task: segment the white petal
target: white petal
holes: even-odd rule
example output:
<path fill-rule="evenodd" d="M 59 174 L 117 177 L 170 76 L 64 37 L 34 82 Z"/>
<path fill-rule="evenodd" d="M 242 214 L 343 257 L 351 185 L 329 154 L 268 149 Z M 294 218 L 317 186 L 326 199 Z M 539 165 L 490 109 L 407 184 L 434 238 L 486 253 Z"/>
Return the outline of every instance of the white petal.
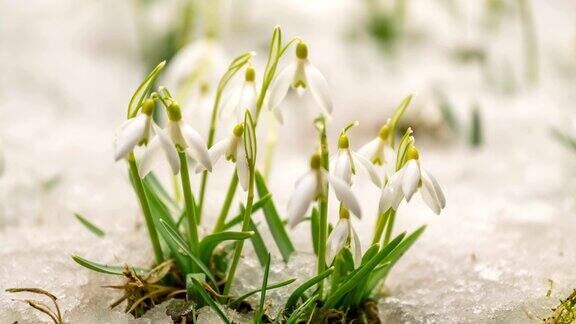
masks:
<path fill-rule="evenodd" d="M 391 148 L 387 146 L 384 149 L 385 158 L 384 163 L 385 176 L 390 177 L 396 172 L 396 152 Z"/>
<path fill-rule="evenodd" d="M 338 178 L 333 176 L 329 176 L 329 180 L 332 187 L 333 188 L 338 200 L 353 214 L 359 218 L 361 218 L 362 214 L 360 205 L 356 197 L 348 185 L 342 180 Z"/>
<path fill-rule="evenodd" d="M 373 158 L 376 154 L 381 141 L 382 140 L 378 137 L 374 139 L 363 145 L 357 152 L 369 160 Z"/>
<path fill-rule="evenodd" d="M 330 234 L 327 241 L 327 245 L 326 264 L 331 265 L 335 257 L 338 253 L 344 246 L 349 235 L 349 231 L 348 220 L 344 219 L 339 219 L 338 223 Z"/>
<path fill-rule="evenodd" d="M 237 87 L 223 100 L 219 113 L 219 118 L 224 119 L 228 118 L 232 115 L 236 108 L 240 100 L 242 93 L 242 89 L 244 88 Z"/>
<path fill-rule="evenodd" d="M 178 174 L 180 167 L 180 160 L 175 146 L 166 132 L 166 131 L 154 125 L 154 129 L 159 139 L 162 148 L 164 152 L 171 167 L 173 174 Z"/>
<path fill-rule="evenodd" d="M 357 153 L 352 151 L 352 154 L 355 159 L 363 166 L 368 173 L 372 182 L 378 187 L 381 187 L 382 185 L 381 181 L 376 168 L 375 167 L 371 162 L 361 155 Z"/>
<path fill-rule="evenodd" d="M 284 121 L 280 105 L 272 110 L 279 124 L 283 124 Z"/>
<path fill-rule="evenodd" d="M 379 203 L 379 212 L 382 213 L 386 212 L 390 208 L 397 210 L 400 203 L 403 197 L 403 194 L 401 188 L 401 182 L 404 170 L 405 169 L 401 169 L 393 175 L 389 180 L 387 184 L 383 187 Z"/>
<path fill-rule="evenodd" d="M 430 179 L 423 175 L 422 180 L 422 186 L 420 191 L 422 198 L 432 211 L 438 215 L 441 211 L 440 204 L 436 195 L 434 191 L 434 187 Z"/>
<path fill-rule="evenodd" d="M 295 74 L 296 70 L 296 63 L 291 63 L 279 74 L 270 88 L 270 95 L 268 103 L 269 105 L 269 109 L 273 110 L 278 107 L 283 100 L 286 96 L 291 84 Z"/>
<path fill-rule="evenodd" d="M 228 148 L 231 140 L 229 136 L 215 143 L 208 151 L 210 159 L 212 166 L 214 166 L 217 162 L 224 154 Z M 205 170 L 205 169 L 200 163 L 197 167 L 196 172 L 200 172 Z"/>
<path fill-rule="evenodd" d="M 204 140 L 200 134 L 196 130 L 186 123 L 182 123 L 181 126 L 182 132 L 187 142 L 188 146 L 187 153 L 188 153 L 201 164 L 209 171 L 212 171 L 212 165 L 210 157 Z"/>
<path fill-rule="evenodd" d="M 182 132 L 182 128 L 185 123 L 181 121 L 177 122 L 169 121 L 166 130 L 169 136 L 169 137 L 174 144 L 179 146 L 183 149 L 187 149 L 188 145 L 186 140 Z"/>
<path fill-rule="evenodd" d="M 308 171 L 305 175 L 300 178 L 297 183 L 288 204 L 288 217 L 290 221 L 290 226 L 294 227 L 304 219 L 305 215 L 316 195 L 318 186 L 317 181 L 317 174 L 313 171 Z"/>
<path fill-rule="evenodd" d="M 350 186 L 353 184 L 351 178 L 352 174 L 350 161 L 349 156 L 345 150 L 339 149 L 335 159 L 334 160 L 333 172 L 334 176 L 343 180 Z"/>
<path fill-rule="evenodd" d="M 254 82 L 246 82 L 243 86 L 240 99 L 236 108 L 236 112 L 237 118 L 239 122 L 243 121 L 245 116 L 244 115 L 246 109 L 250 109 L 252 116 L 255 117 L 256 115 L 255 106 L 256 108 L 256 99 L 257 95 L 256 91 L 256 87 Z"/>
<path fill-rule="evenodd" d="M 128 120 L 122 125 L 120 129 L 116 140 L 115 151 L 115 160 L 117 161 L 121 159 L 133 151 L 134 148 L 142 139 L 146 129 L 146 122 L 147 116 L 143 114 L 139 114 L 139 115 L 133 118 Z"/>
<path fill-rule="evenodd" d="M 152 139 L 145 149 L 143 156 L 139 160 L 138 169 L 140 178 L 144 178 L 149 172 L 151 172 L 155 164 L 159 161 L 158 157 L 162 154 L 161 151 L 161 147 L 160 142 L 158 137 L 154 137 L 156 138 Z"/>
<path fill-rule="evenodd" d="M 239 180 L 239 182 L 242 187 L 244 191 L 248 191 L 249 183 L 250 172 L 245 152 L 244 146 L 241 142 L 237 147 L 237 152 L 236 169 Z"/>
<path fill-rule="evenodd" d="M 328 114 L 332 113 L 333 106 L 329 91 L 328 83 L 326 81 L 324 77 L 316 67 L 312 64 L 308 62 L 305 66 L 305 71 L 307 78 L 308 83 L 311 92 L 316 101 L 324 111 Z"/>
<path fill-rule="evenodd" d="M 355 266 L 356 267 L 360 266 L 362 258 L 362 253 L 360 240 L 357 233 L 356 232 L 353 228 L 352 225 L 351 220 L 348 220 L 349 226 L 349 230 L 351 234 L 350 237 L 351 237 L 350 244 L 350 248 L 352 252 L 354 262 Z"/>
<path fill-rule="evenodd" d="M 410 200 L 417 189 L 420 179 L 420 169 L 417 160 L 412 159 L 407 162 L 407 164 L 402 168 L 405 169 L 403 174 L 402 181 L 402 189 L 407 201 L 411 201 Z"/>
<path fill-rule="evenodd" d="M 442 189 L 436 179 L 430 173 L 423 169 L 421 169 L 421 171 L 424 175 L 428 177 L 432 183 L 434 188 L 434 191 L 438 199 L 439 204 L 442 209 L 445 208 L 446 203 L 446 199 Z"/>

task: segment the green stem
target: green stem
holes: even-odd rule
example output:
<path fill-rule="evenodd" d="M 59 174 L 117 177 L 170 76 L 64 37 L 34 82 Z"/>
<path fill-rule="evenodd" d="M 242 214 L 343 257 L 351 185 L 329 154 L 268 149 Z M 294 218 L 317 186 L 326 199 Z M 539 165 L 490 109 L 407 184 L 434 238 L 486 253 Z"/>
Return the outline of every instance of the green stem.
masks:
<path fill-rule="evenodd" d="M 327 181 L 326 184 L 323 196 L 321 199 L 319 208 L 320 214 L 319 224 L 318 247 L 317 274 L 324 272 L 326 268 L 325 262 L 326 248 L 326 244 L 328 232 L 328 220 L 327 218 L 328 210 L 329 185 Z M 322 161 L 322 166 L 328 173 L 329 169 L 329 156 L 327 138 L 325 126 L 324 122 L 320 135 L 320 146 Z M 318 284 L 319 295 L 321 299 L 322 297 L 324 284 L 324 280 L 321 280 Z"/>
<path fill-rule="evenodd" d="M 386 212 L 379 215 L 378 220 L 376 225 L 376 229 L 373 236 L 372 245 L 373 245 L 379 242 L 382 235 L 385 227 L 389 218 L 390 212 Z"/>
<path fill-rule="evenodd" d="M 396 211 L 392 210 L 391 211 L 389 214 L 386 230 L 385 236 L 384 238 L 383 245 L 381 246 L 385 247 L 390 241 L 392 235 L 395 219 Z"/>
<path fill-rule="evenodd" d="M 254 168 L 251 168 L 250 175 L 248 193 L 247 197 L 246 208 L 244 212 L 242 227 L 242 231 L 244 232 L 249 230 L 253 204 L 254 194 Z M 232 283 L 235 275 L 236 269 L 238 265 L 243 248 L 244 240 L 240 240 L 236 242 L 235 250 L 232 263 L 228 273 L 223 293 L 223 295 L 228 295 Z"/>
<path fill-rule="evenodd" d="M 184 197 L 186 210 L 186 214 L 188 225 L 189 242 L 191 250 L 196 256 L 200 256 L 199 247 L 199 242 L 197 225 L 197 221 L 195 213 L 195 205 L 191 190 L 189 173 L 186 153 L 179 150 L 179 155 L 181 167 L 180 173 L 181 177 L 182 186 Z"/>
<path fill-rule="evenodd" d="M 272 169 L 272 164 L 274 156 L 277 139 L 277 126 L 276 122 L 275 117 L 271 116 L 271 114 L 268 114 L 268 134 L 266 146 L 264 165 L 264 179 L 268 179 Z"/>
<path fill-rule="evenodd" d="M 149 205 L 144 189 L 142 181 L 139 175 L 138 168 L 136 163 L 135 158 L 133 153 L 131 153 L 128 159 L 130 171 L 138 198 L 140 202 L 141 207 L 145 220 L 157 263 L 158 265 L 164 261 L 163 255 L 158 236 L 153 219 L 151 213 Z"/>
<path fill-rule="evenodd" d="M 232 176 L 224 202 L 221 211 L 217 220 L 214 226 L 213 233 L 221 232 L 224 228 L 225 222 L 233 199 L 235 194 L 238 183 L 238 179 L 236 171 Z"/>
<path fill-rule="evenodd" d="M 532 86 L 536 84 L 538 80 L 537 44 L 535 28 L 531 10 L 529 0 L 518 0 L 519 10 L 524 41 L 525 61 L 525 72 L 527 80 L 530 86 Z"/>

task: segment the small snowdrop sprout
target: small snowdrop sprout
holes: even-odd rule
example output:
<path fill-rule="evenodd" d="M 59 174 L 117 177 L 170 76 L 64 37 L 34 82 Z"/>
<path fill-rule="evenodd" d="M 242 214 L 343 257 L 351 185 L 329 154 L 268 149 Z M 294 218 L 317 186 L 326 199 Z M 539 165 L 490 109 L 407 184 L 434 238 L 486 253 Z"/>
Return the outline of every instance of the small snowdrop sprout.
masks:
<path fill-rule="evenodd" d="M 233 114 L 235 115 L 237 121 L 239 122 L 243 120 L 245 110 L 250 110 L 252 116 L 256 116 L 256 112 L 257 90 L 255 81 L 256 79 L 256 72 L 253 66 L 248 66 L 245 71 L 243 85 L 235 90 L 224 104 L 224 106 L 220 113 L 220 118 L 228 117 Z"/>
<path fill-rule="evenodd" d="M 270 88 L 269 107 L 274 113 L 280 123 L 284 122 L 280 105 L 285 98 L 290 88 L 297 90 L 300 94 L 309 90 L 318 105 L 324 114 L 329 115 L 332 111 L 333 105 L 327 82 L 321 72 L 308 60 L 308 48 L 305 42 L 299 41 L 296 46 L 296 60 L 285 68 L 278 76 Z"/>
<path fill-rule="evenodd" d="M 229 161 L 235 163 L 238 180 L 245 192 L 248 188 L 249 180 L 249 175 L 250 173 L 246 155 L 246 151 L 244 147 L 244 142 L 243 138 L 245 131 L 244 123 L 240 123 L 235 125 L 230 135 L 227 137 L 217 142 L 210 148 L 209 152 L 210 160 L 214 166 L 223 155 Z M 198 172 L 203 171 L 204 167 L 199 167 L 195 170 Z"/>
<path fill-rule="evenodd" d="M 352 253 L 355 266 L 359 265 L 362 257 L 361 244 L 358 236 L 352 225 L 350 218 L 350 212 L 345 207 L 340 206 L 339 220 L 333 231 L 330 234 L 327 241 L 327 245 L 326 263 L 330 265 L 341 250 L 349 244 Z"/>
<path fill-rule="evenodd" d="M 348 136 L 348 131 L 353 127 L 357 125 L 357 121 L 347 126 L 342 132 L 338 140 L 338 151 L 331 161 L 331 165 L 333 165 L 333 176 L 344 181 L 348 186 L 352 186 L 352 175 L 356 173 L 356 163 L 360 164 L 365 169 L 369 175 L 371 180 L 377 187 L 381 187 L 381 181 L 375 166 L 364 156 L 350 149 L 350 142 Z"/>
<path fill-rule="evenodd" d="M 151 99 L 148 99 L 143 102 L 141 110 L 136 116 L 125 121 L 121 126 L 118 132 L 115 143 L 115 160 L 117 161 L 128 156 L 135 148 L 136 146 L 143 145 L 147 145 L 153 134 L 153 127 L 154 123 L 152 117 L 155 106 L 155 101 Z"/>
<path fill-rule="evenodd" d="M 439 214 L 445 206 L 446 202 L 445 197 L 441 188 L 436 179 L 422 167 L 419 158 L 419 152 L 412 143 L 407 149 L 406 154 L 406 162 L 404 166 L 393 175 L 383 189 L 379 209 L 381 213 L 385 212 L 390 208 L 396 211 L 403 197 L 408 203 L 416 191 L 420 191 L 422 198 L 434 213 Z"/>

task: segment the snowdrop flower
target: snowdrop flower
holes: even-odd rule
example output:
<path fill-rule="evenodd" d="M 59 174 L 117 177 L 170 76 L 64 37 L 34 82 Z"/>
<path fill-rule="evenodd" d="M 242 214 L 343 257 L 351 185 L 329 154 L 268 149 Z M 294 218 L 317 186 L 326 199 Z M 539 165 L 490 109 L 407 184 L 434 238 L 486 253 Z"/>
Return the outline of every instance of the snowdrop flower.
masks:
<path fill-rule="evenodd" d="M 250 168 L 247 160 L 243 137 L 244 133 L 244 123 L 239 123 L 234 128 L 230 136 L 217 142 L 210 148 L 209 153 L 210 159 L 213 165 L 224 155 L 227 160 L 235 163 L 237 175 L 240 183 L 244 191 L 247 191 L 249 186 Z M 203 170 L 202 168 L 197 168 L 196 172 L 199 172 Z"/>
<path fill-rule="evenodd" d="M 356 170 L 356 165 L 359 164 L 368 172 L 371 180 L 376 186 L 381 187 L 381 181 L 375 166 L 365 157 L 350 149 L 349 140 L 347 134 L 347 130 L 355 124 L 352 124 L 343 131 L 338 140 L 338 150 L 331 163 L 334 176 L 344 181 L 348 186 L 352 186 L 352 174 L 355 174 Z"/>
<path fill-rule="evenodd" d="M 175 175 L 180 171 L 180 162 L 178 150 L 184 151 L 191 160 L 193 165 L 198 163 L 208 170 L 212 171 L 212 164 L 203 138 L 194 128 L 182 121 L 182 115 L 180 107 L 177 103 L 173 102 L 167 108 L 168 118 L 169 120 L 166 129 L 161 129 L 155 125 L 154 130 L 158 136 L 158 140 L 150 144 L 151 148 L 146 151 L 140 163 L 140 176 L 145 176 L 151 169 L 152 162 L 157 153 L 157 148 L 161 146 Z"/>
<path fill-rule="evenodd" d="M 341 250 L 348 244 L 349 244 L 352 253 L 355 266 L 361 265 L 360 264 L 362 256 L 361 249 L 361 244 L 358 236 L 352 225 L 349 212 L 346 208 L 342 207 L 340 209 L 340 218 L 327 240 L 327 247 L 326 262 L 329 266 Z"/>
<path fill-rule="evenodd" d="M 148 99 L 143 102 L 141 110 L 136 116 L 125 121 L 121 126 L 117 134 L 115 141 L 115 162 L 125 157 L 134 150 L 137 145 L 147 145 L 150 139 L 153 135 L 153 124 L 152 115 L 155 107 L 155 103 L 153 99 Z"/>
<path fill-rule="evenodd" d="M 361 147 L 358 151 L 359 154 L 369 160 L 373 165 L 380 166 L 384 166 L 386 178 L 392 176 L 395 170 L 394 168 L 396 159 L 395 152 L 390 144 L 389 138 L 391 133 L 389 124 L 391 120 L 388 120 L 386 124 L 379 130 L 378 136 Z"/>
<path fill-rule="evenodd" d="M 208 85 L 215 84 L 222 73 L 226 70 L 227 62 L 225 51 L 219 43 L 210 37 L 197 40 L 191 43 L 180 50 L 178 52 L 171 61 L 165 75 L 165 79 L 164 83 L 170 88 L 175 89 L 178 97 L 185 105 L 187 98 L 200 98 L 202 94 L 207 94 L 211 91 L 204 89 Z"/>
<path fill-rule="evenodd" d="M 302 222 L 309 208 L 313 201 L 320 198 L 325 195 L 324 190 L 328 178 L 337 198 L 343 205 L 348 206 L 353 213 L 360 218 L 362 214 L 359 202 L 354 194 L 346 183 L 340 179 L 330 176 L 321 168 L 321 158 L 319 154 L 315 154 L 311 157 L 310 164 L 310 170 L 297 180 L 294 191 L 288 203 L 288 215 L 292 228 Z"/>
<path fill-rule="evenodd" d="M 441 210 L 445 207 L 446 201 L 443 192 L 436 179 L 422 167 L 420 163 L 418 150 L 412 145 L 408 148 L 407 155 L 407 163 L 391 177 L 388 182 L 383 188 L 379 206 L 380 213 L 386 212 L 390 208 L 396 211 L 403 197 L 409 202 L 415 192 L 419 189 L 423 200 L 436 214 L 440 214 Z"/>
<path fill-rule="evenodd" d="M 228 117 L 234 114 L 238 122 L 242 122 L 244 120 L 245 110 L 250 110 L 252 116 L 256 116 L 256 109 L 257 91 L 255 81 L 256 71 L 251 65 L 246 69 L 245 74 L 244 81 L 241 87 L 237 88 L 228 98 L 224 104 L 223 108 L 220 112 L 220 117 L 223 118 Z"/>
<path fill-rule="evenodd" d="M 309 89 L 317 103 L 325 114 L 331 114 L 333 105 L 329 92 L 328 85 L 324 77 L 316 67 L 308 61 L 308 50 L 307 45 L 303 42 L 299 42 L 296 47 L 296 61 L 287 66 L 279 75 L 270 88 L 269 107 L 275 114 L 279 122 L 283 123 L 283 116 L 279 106 L 286 96 L 290 87 L 296 90 L 300 90 L 300 94 Z"/>

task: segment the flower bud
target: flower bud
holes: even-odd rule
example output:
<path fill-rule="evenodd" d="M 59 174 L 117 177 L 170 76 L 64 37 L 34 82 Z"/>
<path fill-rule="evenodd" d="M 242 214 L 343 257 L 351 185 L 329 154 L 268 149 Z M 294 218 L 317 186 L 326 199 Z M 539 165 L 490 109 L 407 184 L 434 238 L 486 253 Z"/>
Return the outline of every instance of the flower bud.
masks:
<path fill-rule="evenodd" d="M 243 123 L 239 123 L 234 127 L 233 132 L 234 136 L 238 137 L 242 136 L 244 131 L 244 127 Z"/>
<path fill-rule="evenodd" d="M 313 154 L 310 159 L 310 165 L 311 169 L 317 170 L 320 168 L 321 164 L 321 158 L 319 154 Z"/>
<path fill-rule="evenodd" d="M 172 102 L 167 108 L 168 118 L 169 116 L 170 121 L 172 121 L 176 122 L 181 120 L 182 119 L 182 115 L 180 107 L 176 102 Z"/>
<path fill-rule="evenodd" d="M 254 82 L 255 80 L 256 73 L 254 68 L 251 66 L 250 66 L 246 69 L 245 74 L 245 81 L 248 82 Z"/>
<path fill-rule="evenodd" d="M 348 149 L 349 147 L 349 141 L 347 135 L 343 134 L 341 135 L 340 136 L 338 142 L 338 148 L 341 149 Z"/>
<path fill-rule="evenodd" d="M 390 134 L 390 129 L 388 125 L 388 123 L 386 123 L 380 130 L 378 136 L 384 141 L 386 141 L 388 138 Z"/>
<path fill-rule="evenodd" d="M 307 59 L 308 55 L 308 49 L 306 43 L 302 42 L 299 42 L 296 47 L 296 54 L 297 58 L 303 60 Z"/>
<path fill-rule="evenodd" d="M 342 204 L 340 207 L 339 213 L 340 219 L 348 219 L 350 218 L 350 214 L 348 210 Z"/>
<path fill-rule="evenodd" d="M 413 145 L 411 145 L 408 149 L 406 154 L 407 160 L 412 160 L 410 159 L 418 160 L 419 158 L 419 153 L 415 146 Z"/>
<path fill-rule="evenodd" d="M 141 110 L 142 112 L 143 113 L 149 116 L 152 116 L 153 113 L 155 108 L 155 101 L 152 99 L 147 99 L 143 102 Z"/>

